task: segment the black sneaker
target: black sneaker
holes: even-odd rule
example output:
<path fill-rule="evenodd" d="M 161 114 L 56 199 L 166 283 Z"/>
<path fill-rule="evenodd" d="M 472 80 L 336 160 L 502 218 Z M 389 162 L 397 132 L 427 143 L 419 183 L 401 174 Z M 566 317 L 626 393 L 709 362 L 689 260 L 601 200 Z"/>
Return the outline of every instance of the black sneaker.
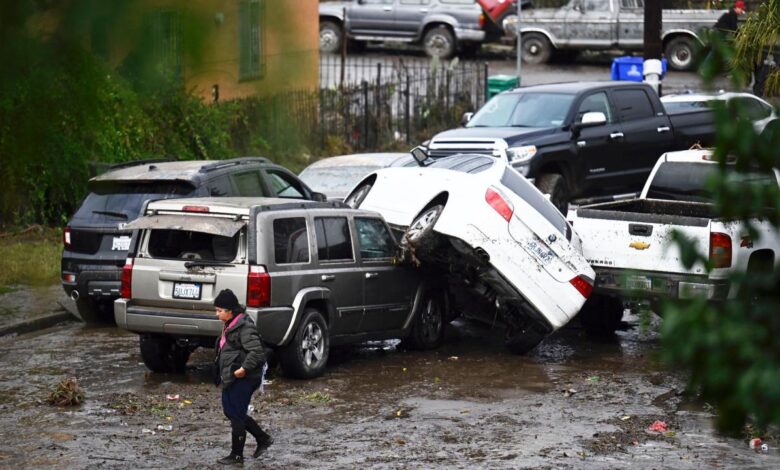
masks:
<path fill-rule="evenodd" d="M 255 451 L 253 454 L 253 458 L 257 458 L 267 450 L 274 442 L 274 438 L 269 435 L 267 439 L 262 442 L 259 442 Z"/>
<path fill-rule="evenodd" d="M 237 466 L 243 466 L 244 460 L 243 456 L 231 453 L 227 456 L 217 460 L 217 463 L 224 465 Z"/>

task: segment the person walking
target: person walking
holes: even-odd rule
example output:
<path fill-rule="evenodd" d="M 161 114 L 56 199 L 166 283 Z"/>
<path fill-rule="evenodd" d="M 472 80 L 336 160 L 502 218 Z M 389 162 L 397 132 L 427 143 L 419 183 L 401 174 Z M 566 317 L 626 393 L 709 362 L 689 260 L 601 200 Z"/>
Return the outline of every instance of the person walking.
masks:
<path fill-rule="evenodd" d="M 745 2 L 742 0 L 737 0 L 729 10 L 720 16 L 713 28 L 717 31 L 724 34 L 732 34 L 736 33 L 738 26 L 738 16 L 745 14 Z"/>
<path fill-rule="evenodd" d="M 217 460 L 219 464 L 241 466 L 244 460 L 243 453 L 247 431 L 256 439 L 258 445 L 252 457 L 257 458 L 273 443 L 273 438 L 259 427 L 257 422 L 247 414 L 252 395 L 261 386 L 266 368 L 266 353 L 254 322 L 247 316 L 234 293 L 229 289 L 220 291 L 214 302 L 216 316 L 224 323 L 223 334 L 217 339 L 215 363 L 218 374 L 215 378 L 216 383 L 222 385 L 222 405 L 225 416 L 230 420 L 231 426 L 232 441 L 230 454 Z"/>

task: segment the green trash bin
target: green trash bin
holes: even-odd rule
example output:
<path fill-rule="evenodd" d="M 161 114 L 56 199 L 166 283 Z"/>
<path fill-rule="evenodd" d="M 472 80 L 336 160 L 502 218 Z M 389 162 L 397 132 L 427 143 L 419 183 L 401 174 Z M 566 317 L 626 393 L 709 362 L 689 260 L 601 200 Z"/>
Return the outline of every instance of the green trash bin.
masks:
<path fill-rule="evenodd" d="M 488 99 L 503 91 L 510 90 L 519 86 L 519 81 L 517 76 L 501 74 L 502 75 L 493 75 L 488 77 L 487 95 Z"/>

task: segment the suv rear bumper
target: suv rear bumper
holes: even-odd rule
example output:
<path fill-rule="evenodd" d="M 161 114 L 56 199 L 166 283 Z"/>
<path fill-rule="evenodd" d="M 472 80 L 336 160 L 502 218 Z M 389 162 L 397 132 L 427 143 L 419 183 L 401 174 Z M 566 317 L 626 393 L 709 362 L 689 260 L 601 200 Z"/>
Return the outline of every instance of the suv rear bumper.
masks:
<path fill-rule="evenodd" d="M 728 298 L 731 285 L 727 279 L 711 279 L 705 276 L 666 273 L 647 271 L 630 271 L 619 269 L 597 269 L 594 292 L 602 294 L 616 295 L 626 298 L 636 298 L 653 300 L 703 298 L 715 301 L 722 301 Z"/>
<path fill-rule="evenodd" d="M 122 268 L 116 264 L 123 261 L 110 260 L 111 264 L 81 264 L 77 261 L 63 257 L 61 264 L 61 282 L 64 290 L 68 296 L 72 296 L 75 290 L 81 298 L 91 297 L 95 300 L 112 301 L 119 297 L 120 292 Z"/>

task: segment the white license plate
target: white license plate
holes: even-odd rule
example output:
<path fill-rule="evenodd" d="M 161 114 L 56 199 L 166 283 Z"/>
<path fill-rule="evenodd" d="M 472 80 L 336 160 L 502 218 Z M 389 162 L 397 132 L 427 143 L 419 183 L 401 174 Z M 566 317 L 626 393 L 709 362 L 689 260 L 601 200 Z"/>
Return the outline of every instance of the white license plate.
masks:
<path fill-rule="evenodd" d="M 652 279 L 646 276 L 628 276 L 626 279 L 626 288 L 630 290 L 642 290 L 647 291 L 651 290 L 652 284 Z"/>
<path fill-rule="evenodd" d="M 188 299 L 199 300 L 201 297 L 201 283 L 174 283 L 173 290 L 173 298 L 182 299 Z"/>
<path fill-rule="evenodd" d="M 550 263 L 555 256 L 553 252 L 547 249 L 539 243 L 533 240 L 528 240 L 525 245 L 528 250 L 532 253 L 537 260 L 541 262 L 545 266 Z"/>
<path fill-rule="evenodd" d="M 113 237 L 112 246 L 112 251 L 128 251 L 130 246 L 131 238 L 126 236 L 122 236 L 118 237 Z"/>

